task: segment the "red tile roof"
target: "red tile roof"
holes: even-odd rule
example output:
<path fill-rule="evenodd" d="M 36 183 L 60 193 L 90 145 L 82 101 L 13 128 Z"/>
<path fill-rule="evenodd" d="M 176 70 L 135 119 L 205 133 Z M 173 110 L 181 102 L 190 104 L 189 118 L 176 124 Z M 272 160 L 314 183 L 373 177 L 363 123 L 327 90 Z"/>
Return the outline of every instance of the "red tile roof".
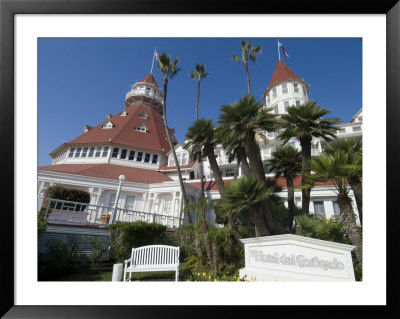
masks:
<path fill-rule="evenodd" d="M 133 104 L 126 108 L 127 116 L 120 116 L 119 113 L 111 117 L 114 128 L 106 129 L 102 128 L 103 122 L 76 138 L 66 143 L 67 145 L 101 143 L 109 144 L 110 143 L 122 145 L 127 147 L 140 148 L 156 151 L 168 152 L 170 149 L 169 143 L 166 139 L 165 127 L 159 123 L 162 119 L 161 114 L 148 105 L 144 104 Z M 147 132 L 136 131 L 135 127 L 141 123 L 145 124 L 148 130 Z M 149 117 L 146 119 L 139 117 L 144 111 Z M 173 139 L 177 142 L 175 138 Z"/>
<path fill-rule="evenodd" d="M 158 86 L 158 85 L 152 73 L 151 73 L 147 75 L 139 82 L 143 82 L 152 84 L 156 86 L 157 88 Z"/>
<path fill-rule="evenodd" d="M 166 170 L 176 170 L 176 166 L 175 165 L 173 166 L 168 166 L 167 164 L 162 166 L 158 169 L 161 171 Z M 189 162 L 187 165 L 180 165 L 180 167 L 181 169 L 186 168 L 190 168 L 194 165 L 194 161 Z"/>
<path fill-rule="evenodd" d="M 213 181 L 207 181 L 205 184 L 205 189 L 206 191 L 211 190 L 213 191 L 218 190 L 217 184 Z M 282 187 L 287 187 L 286 180 L 284 177 L 279 177 L 277 180 L 277 186 Z M 297 187 L 301 186 L 301 176 L 295 176 L 294 181 L 294 187 Z M 316 185 L 318 186 L 322 186 L 333 185 L 333 181 L 328 181 L 326 182 L 317 182 Z M 199 189 L 200 189 L 200 182 L 194 182 L 186 181 L 186 182 L 195 187 Z M 226 187 L 229 183 L 233 181 L 233 179 L 227 179 L 223 181 Z M 268 177 L 268 179 L 272 180 L 276 179 L 273 177 Z"/>
<path fill-rule="evenodd" d="M 294 79 L 302 81 L 283 61 L 278 61 L 278 62 L 274 71 L 267 89 L 271 88 L 273 86 L 278 83 L 292 79 Z"/>
<path fill-rule="evenodd" d="M 117 180 L 121 174 L 126 176 L 125 181 L 149 184 L 156 183 L 160 183 L 168 181 L 172 181 L 172 179 L 163 174 L 158 171 L 112 164 L 59 164 L 55 165 L 37 167 L 39 171 L 49 171 L 69 174 Z"/>

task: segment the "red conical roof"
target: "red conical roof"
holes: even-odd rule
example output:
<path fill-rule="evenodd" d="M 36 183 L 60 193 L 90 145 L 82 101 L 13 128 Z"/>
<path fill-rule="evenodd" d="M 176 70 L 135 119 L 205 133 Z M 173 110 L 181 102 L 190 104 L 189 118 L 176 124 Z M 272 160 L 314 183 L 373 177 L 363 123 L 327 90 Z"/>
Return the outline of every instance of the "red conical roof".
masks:
<path fill-rule="evenodd" d="M 147 75 L 139 82 L 143 82 L 152 84 L 158 87 L 158 85 L 152 73 L 151 73 Z"/>
<path fill-rule="evenodd" d="M 267 90 L 271 88 L 273 86 L 281 82 L 282 82 L 295 79 L 304 82 L 304 80 L 303 80 L 296 75 L 283 61 L 278 61 L 277 65 L 272 76 L 268 86 Z"/>

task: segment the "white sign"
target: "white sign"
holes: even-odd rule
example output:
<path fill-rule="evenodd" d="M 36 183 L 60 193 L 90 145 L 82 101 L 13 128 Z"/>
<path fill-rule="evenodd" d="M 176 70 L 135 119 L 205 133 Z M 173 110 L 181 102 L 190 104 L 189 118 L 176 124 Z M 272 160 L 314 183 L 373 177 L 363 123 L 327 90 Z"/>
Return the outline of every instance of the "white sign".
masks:
<path fill-rule="evenodd" d="M 355 281 L 351 253 L 354 246 L 319 240 L 290 234 L 285 235 L 271 236 L 255 238 L 241 239 L 245 246 L 245 268 L 240 270 L 240 278 L 246 276 L 246 280 L 267 281 L 297 281 L 312 280 L 329 281 L 333 280 L 346 281 Z"/>

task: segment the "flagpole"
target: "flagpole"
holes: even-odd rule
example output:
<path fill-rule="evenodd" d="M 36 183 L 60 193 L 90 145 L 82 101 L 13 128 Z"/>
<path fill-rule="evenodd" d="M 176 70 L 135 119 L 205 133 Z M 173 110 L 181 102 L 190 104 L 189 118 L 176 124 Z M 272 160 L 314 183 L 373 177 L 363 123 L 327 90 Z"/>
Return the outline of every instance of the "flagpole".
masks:
<path fill-rule="evenodd" d="M 277 38 L 278 55 L 279 59 L 279 62 L 281 60 L 280 53 L 279 47 L 280 49 L 279 45 L 279 41 Z"/>
<path fill-rule="evenodd" d="M 156 47 L 153 54 L 153 58 L 152 62 L 151 71 L 150 73 L 152 74 L 154 62 L 155 55 L 156 49 Z"/>

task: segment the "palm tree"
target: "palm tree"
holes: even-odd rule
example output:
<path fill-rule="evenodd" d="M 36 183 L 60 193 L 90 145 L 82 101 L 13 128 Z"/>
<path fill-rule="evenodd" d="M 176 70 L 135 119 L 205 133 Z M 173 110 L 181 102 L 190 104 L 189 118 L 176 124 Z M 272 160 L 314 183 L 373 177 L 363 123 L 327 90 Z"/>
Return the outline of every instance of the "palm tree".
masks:
<path fill-rule="evenodd" d="M 264 183 L 258 181 L 258 179 L 253 175 L 248 175 L 231 182 L 226 188 L 226 196 L 223 200 L 224 206 L 234 212 L 238 213 L 247 208 L 255 226 L 256 237 L 265 236 L 269 235 L 270 233 L 265 224 L 262 213 L 260 209 L 260 204 L 271 196 L 271 191 L 266 188 Z"/>
<path fill-rule="evenodd" d="M 340 210 L 340 215 L 343 221 L 347 234 L 353 245 L 357 246 L 355 247 L 354 252 L 361 269 L 362 267 L 362 241 L 360 228 L 356 225 L 356 217 L 353 211 L 352 202 L 349 196 L 349 188 L 347 172 L 343 167 L 343 163 L 347 163 L 349 161 L 348 157 L 353 155 L 342 151 L 338 151 L 333 154 L 326 154 L 316 157 L 310 162 L 312 171 L 317 175 L 309 176 L 308 174 L 307 179 L 314 181 L 332 181 L 338 196 L 337 198 Z"/>
<path fill-rule="evenodd" d="M 197 120 L 193 125 L 189 127 L 185 137 L 188 141 L 184 146 L 185 149 L 189 150 L 191 157 L 200 155 L 203 156 L 203 155 L 207 157 L 217 185 L 221 198 L 225 198 L 225 187 L 224 183 L 215 155 L 214 150 L 216 143 L 214 125 L 212 121 L 202 118 Z M 240 239 L 241 236 L 237 229 L 236 225 L 233 220 L 231 215 L 229 217 L 229 223 L 232 230 L 236 239 Z"/>
<path fill-rule="evenodd" d="M 252 42 L 248 42 L 246 43 L 243 39 L 241 42 L 241 57 L 234 55 L 231 58 L 239 64 L 243 62 L 246 72 L 247 79 L 248 93 L 250 96 L 251 92 L 250 83 L 250 79 L 248 65 L 248 61 L 256 62 L 257 55 L 262 53 L 261 52 L 261 46 L 253 46 Z"/>
<path fill-rule="evenodd" d="M 313 137 L 322 138 L 328 141 L 335 137 L 337 129 L 334 125 L 341 121 L 338 119 L 323 119 L 322 117 L 330 113 L 330 111 L 318 105 L 316 101 L 309 101 L 308 103 L 290 107 L 287 114 L 282 115 L 281 124 L 283 131 L 278 138 L 283 140 L 284 144 L 294 137 L 300 140 L 302 160 L 302 174 L 310 174 L 311 147 L 312 139 Z M 310 196 L 310 189 L 307 185 L 304 178 L 302 178 L 302 214 L 309 214 Z"/>
<path fill-rule="evenodd" d="M 200 229 L 202 234 L 206 249 L 207 254 L 210 264 L 213 269 L 215 276 L 217 273 L 216 265 L 213 263 L 214 259 L 213 255 L 213 251 L 208 232 L 209 230 L 205 216 L 206 211 L 213 207 L 212 202 L 207 198 L 202 198 L 199 202 L 195 203 L 195 202 L 189 204 L 184 208 L 187 210 L 193 209 L 197 214 L 199 218 Z"/>
<path fill-rule="evenodd" d="M 345 139 L 337 139 L 329 143 L 328 144 L 324 151 L 325 153 L 333 155 L 337 152 L 343 151 L 349 155 L 347 158 L 348 162 L 343 164 L 348 176 L 348 180 L 351 188 L 353 191 L 359 215 L 360 222 L 362 225 L 362 184 L 360 178 L 362 175 L 362 144 L 361 140 L 347 138 Z"/>
<path fill-rule="evenodd" d="M 236 157 L 237 163 L 235 171 L 235 175 L 234 179 L 238 178 L 237 177 L 240 164 L 243 168 L 245 176 L 250 174 L 250 167 L 248 163 L 247 158 L 246 152 L 242 144 L 242 142 L 235 133 L 235 132 L 223 126 L 218 126 L 215 131 L 217 140 L 221 144 L 225 150 L 226 154 L 228 154 L 228 162 L 232 162 Z"/>
<path fill-rule="evenodd" d="M 197 79 L 197 91 L 196 110 L 196 120 L 198 120 L 198 109 L 200 94 L 200 86 L 201 80 L 207 77 L 209 73 L 210 72 L 205 72 L 205 66 L 202 64 L 198 64 L 197 62 L 196 67 L 196 71 L 191 71 L 190 74 L 189 74 L 192 79 Z"/>
<path fill-rule="evenodd" d="M 290 232 L 292 231 L 294 215 L 294 206 L 295 208 L 294 199 L 294 175 L 295 175 L 301 172 L 301 156 L 299 152 L 295 148 L 290 145 L 286 145 L 278 148 L 272 154 L 273 158 L 271 159 L 270 166 L 271 170 L 275 171 L 275 177 L 284 176 L 286 180 L 287 184 L 288 198 L 288 213 L 289 217 L 288 224 L 288 228 Z"/>
<path fill-rule="evenodd" d="M 164 125 L 166 133 L 167 138 L 172 152 L 177 170 L 181 191 L 184 206 L 188 205 L 187 204 L 187 200 L 186 191 L 184 186 L 181 172 L 180 167 L 175 150 L 175 148 L 170 135 L 170 131 L 168 127 L 167 120 L 166 106 L 167 96 L 168 78 L 173 79 L 180 70 L 180 68 L 177 68 L 178 59 L 175 59 L 172 64 L 171 61 L 170 56 L 163 52 L 159 57 L 158 67 L 163 74 L 163 89 L 164 93 L 163 98 L 163 107 Z M 192 223 L 190 214 L 188 214 L 188 222 Z"/>
<path fill-rule="evenodd" d="M 225 130 L 231 130 L 241 142 L 246 152 L 250 165 L 250 169 L 260 182 L 266 183 L 264 169 L 259 147 L 256 141 L 256 130 L 263 130 L 272 131 L 276 129 L 277 126 L 276 115 L 270 114 L 271 108 L 267 109 L 263 109 L 263 103 L 257 102 L 254 96 L 246 95 L 238 101 L 240 102 L 229 105 L 223 105 L 221 108 L 221 113 L 218 124 Z M 273 232 L 274 226 L 272 216 L 269 210 L 267 202 L 262 204 L 267 224 L 269 230 Z"/>
<path fill-rule="evenodd" d="M 205 66 L 202 64 L 198 64 L 197 62 L 196 67 L 196 71 L 194 71 L 190 72 L 189 76 L 193 79 L 197 79 L 198 80 L 197 85 L 197 89 L 196 110 L 196 122 L 198 119 L 199 100 L 200 96 L 200 84 L 202 79 L 207 77 L 209 73 L 210 72 L 205 72 Z M 196 154 L 195 159 L 198 160 L 199 164 L 201 189 L 200 194 L 200 199 L 204 199 L 204 180 L 203 163 L 201 154 Z"/>

